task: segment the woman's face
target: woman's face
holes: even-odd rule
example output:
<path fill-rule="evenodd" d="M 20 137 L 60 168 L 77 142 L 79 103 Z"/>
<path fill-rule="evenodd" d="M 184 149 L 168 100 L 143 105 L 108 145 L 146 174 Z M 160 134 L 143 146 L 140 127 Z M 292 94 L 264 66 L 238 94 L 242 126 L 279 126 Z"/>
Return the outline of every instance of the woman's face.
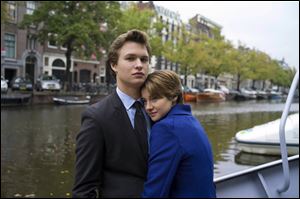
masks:
<path fill-rule="evenodd" d="M 143 89 L 142 92 L 142 97 L 144 100 L 144 106 L 146 111 L 152 120 L 152 121 L 156 122 L 157 121 L 163 117 L 169 112 L 172 107 L 174 103 L 170 100 L 165 97 L 157 99 L 151 97 L 149 93 L 146 89 Z"/>

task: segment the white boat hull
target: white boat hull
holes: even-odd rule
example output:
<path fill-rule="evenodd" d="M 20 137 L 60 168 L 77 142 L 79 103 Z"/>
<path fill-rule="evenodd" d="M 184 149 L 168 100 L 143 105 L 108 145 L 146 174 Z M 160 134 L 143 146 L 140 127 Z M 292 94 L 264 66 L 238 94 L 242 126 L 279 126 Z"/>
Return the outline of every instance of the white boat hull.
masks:
<path fill-rule="evenodd" d="M 268 143 L 262 143 L 258 144 L 252 143 L 237 143 L 237 148 L 242 151 L 245 152 L 249 153 L 262 154 L 275 155 L 279 155 L 281 154 L 280 147 L 279 143 L 272 144 Z M 299 154 L 299 145 L 287 145 L 288 156 L 289 155 L 294 155 Z"/>
<path fill-rule="evenodd" d="M 280 155 L 279 127 L 280 119 L 269 122 L 265 124 L 259 125 L 252 128 L 240 131 L 236 134 L 235 138 L 237 142 L 237 147 L 242 151 L 250 153 L 265 154 L 276 155 Z M 285 137 L 287 145 L 288 154 L 291 155 L 299 154 L 299 113 L 289 115 L 286 121 L 285 133 Z"/>
<path fill-rule="evenodd" d="M 72 97 L 64 98 L 53 97 L 53 101 L 55 104 L 64 105 L 74 105 L 79 104 L 77 105 L 82 104 L 88 104 L 90 103 L 90 99 L 84 99 L 80 100 L 76 97 Z"/>

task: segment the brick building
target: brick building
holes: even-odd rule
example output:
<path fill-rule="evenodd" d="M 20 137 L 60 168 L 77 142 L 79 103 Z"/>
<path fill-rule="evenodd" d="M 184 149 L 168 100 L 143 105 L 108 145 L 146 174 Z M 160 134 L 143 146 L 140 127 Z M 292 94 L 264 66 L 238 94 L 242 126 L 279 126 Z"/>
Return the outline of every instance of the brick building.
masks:
<path fill-rule="evenodd" d="M 34 10 L 38 7 L 40 1 L 24 1 L 20 2 L 14 1 L 7 1 L 8 15 L 9 20 L 1 26 L 1 75 L 10 81 L 16 76 L 21 76 L 23 77 L 28 76 L 35 83 L 38 77 L 43 74 L 53 75 L 60 79 L 63 79 L 66 71 L 66 56 L 65 58 L 66 49 L 62 46 L 57 46 L 55 41 L 49 41 L 44 44 L 39 43 L 35 35 L 35 29 L 34 27 L 29 30 L 23 30 L 18 28 L 18 25 L 23 19 L 24 14 L 32 14 Z M 105 83 L 105 68 L 104 61 L 98 61 L 93 57 L 89 60 L 85 60 L 72 56 L 71 59 L 71 67 L 70 69 L 73 81 L 79 83 L 88 83 L 90 82 Z"/>

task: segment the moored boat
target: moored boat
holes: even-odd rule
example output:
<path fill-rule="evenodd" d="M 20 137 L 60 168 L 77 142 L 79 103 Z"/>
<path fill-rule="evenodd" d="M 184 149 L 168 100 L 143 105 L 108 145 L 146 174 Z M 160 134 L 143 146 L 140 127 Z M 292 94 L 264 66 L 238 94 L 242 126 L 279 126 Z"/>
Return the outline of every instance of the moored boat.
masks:
<path fill-rule="evenodd" d="M 235 138 L 237 142 L 237 147 L 242 151 L 250 153 L 264 154 L 275 155 L 280 155 L 280 150 L 279 129 L 280 119 L 278 119 L 273 121 L 260 125 L 255 126 L 249 129 L 239 131 L 236 135 Z M 285 134 L 288 152 L 288 154 L 293 155 L 299 153 L 299 113 L 296 113 L 289 116 L 286 123 L 285 130 Z"/>
<path fill-rule="evenodd" d="M 241 89 L 240 90 L 241 94 L 243 98 L 248 99 L 256 99 L 257 98 L 256 93 L 255 91 L 249 89 L 243 88 Z"/>
<path fill-rule="evenodd" d="M 285 127 L 290 119 L 287 118 L 299 78 L 299 69 L 294 77 L 286 102 L 278 127 L 279 131 L 278 135 L 280 142 L 281 159 L 242 171 L 234 173 L 213 180 L 216 185 L 217 197 L 222 198 L 263 198 L 269 197 L 270 198 L 299 198 L 299 154 L 295 155 L 291 157 L 287 157 L 287 151 L 285 135 L 287 131 Z M 296 116 L 298 119 L 298 144 L 299 142 L 299 112 Z M 273 128 L 277 128 L 274 125 Z"/>
<path fill-rule="evenodd" d="M 53 101 L 55 104 L 62 105 L 68 105 L 85 104 L 89 104 L 90 102 L 90 96 L 86 96 L 85 100 L 78 97 L 71 96 L 67 96 L 65 97 L 53 97 Z"/>
<path fill-rule="evenodd" d="M 15 94 L 1 94 L 1 106 L 10 106 L 23 105 L 27 105 L 31 103 L 32 94 L 25 94 L 17 93 Z"/>
<path fill-rule="evenodd" d="M 186 92 L 184 93 L 183 94 L 184 102 L 196 102 L 197 100 L 197 93 L 194 93 Z"/>
<path fill-rule="evenodd" d="M 221 102 L 226 100 L 225 93 L 221 91 L 212 89 L 205 89 L 204 92 L 198 93 L 197 96 L 197 102 Z"/>

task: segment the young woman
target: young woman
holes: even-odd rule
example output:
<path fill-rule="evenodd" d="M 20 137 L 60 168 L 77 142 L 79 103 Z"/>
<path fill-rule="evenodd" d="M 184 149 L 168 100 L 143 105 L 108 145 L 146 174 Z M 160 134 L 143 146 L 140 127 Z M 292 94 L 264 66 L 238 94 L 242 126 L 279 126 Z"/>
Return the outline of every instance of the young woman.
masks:
<path fill-rule="evenodd" d="M 166 70 L 164 71 L 156 71 L 148 75 L 146 80 L 141 89 L 145 109 L 154 123 L 151 130 L 147 179 L 144 185 L 143 197 L 216 197 L 215 187 L 213 180 L 213 157 L 211 147 L 208 139 L 204 130 L 196 118 L 192 116 L 190 105 L 183 105 L 183 100 L 180 80 L 177 74 L 171 71 Z"/>

